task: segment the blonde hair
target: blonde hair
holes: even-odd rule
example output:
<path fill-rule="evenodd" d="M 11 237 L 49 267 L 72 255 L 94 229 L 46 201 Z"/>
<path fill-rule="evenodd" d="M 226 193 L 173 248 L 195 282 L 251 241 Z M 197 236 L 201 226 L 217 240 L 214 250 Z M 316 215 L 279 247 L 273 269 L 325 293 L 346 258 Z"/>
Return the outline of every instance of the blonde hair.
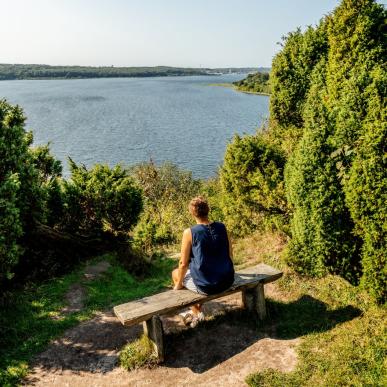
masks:
<path fill-rule="evenodd" d="M 190 213 L 195 217 L 202 219 L 207 217 L 209 212 L 209 206 L 207 202 L 202 196 L 200 196 L 193 198 L 190 202 L 188 208 Z"/>

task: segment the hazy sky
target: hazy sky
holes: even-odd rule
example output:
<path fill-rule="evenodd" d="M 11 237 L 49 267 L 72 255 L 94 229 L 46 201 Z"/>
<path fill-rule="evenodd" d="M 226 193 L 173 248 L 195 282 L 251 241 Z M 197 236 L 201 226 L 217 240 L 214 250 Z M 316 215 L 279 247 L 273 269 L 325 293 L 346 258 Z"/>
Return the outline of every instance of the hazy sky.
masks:
<path fill-rule="evenodd" d="M 272 57 L 277 50 L 281 36 L 297 27 L 316 24 L 323 15 L 331 11 L 338 4 L 337 0 L 142 0 L 0 0 L 0 34 L 1 38 L 0 53 L 0 63 L 39 63 L 64 65 L 68 64 L 87 65 L 144 66 L 164 65 L 194 67 L 270 66 Z"/>

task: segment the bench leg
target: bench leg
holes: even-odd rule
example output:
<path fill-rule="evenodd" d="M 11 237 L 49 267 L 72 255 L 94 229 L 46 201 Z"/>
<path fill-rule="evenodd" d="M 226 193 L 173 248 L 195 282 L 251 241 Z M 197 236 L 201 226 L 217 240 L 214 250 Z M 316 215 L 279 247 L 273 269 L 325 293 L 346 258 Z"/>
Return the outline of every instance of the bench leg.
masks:
<path fill-rule="evenodd" d="M 245 289 L 242 293 L 242 299 L 244 307 L 251 312 L 256 312 L 260 320 L 264 320 L 266 317 L 266 309 L 264 291 L 264 285 L 260 282 L 255 288 L 249 289 Z"/>
<path fill-rule="evenodd" d="M 159 362 L 164 362 L 164 335 L 163 328 L 161 320 L 159 316 L 155 315 L 149 320 L 143 322 L 143 326 L 144 332 L 152 342 Z"/>

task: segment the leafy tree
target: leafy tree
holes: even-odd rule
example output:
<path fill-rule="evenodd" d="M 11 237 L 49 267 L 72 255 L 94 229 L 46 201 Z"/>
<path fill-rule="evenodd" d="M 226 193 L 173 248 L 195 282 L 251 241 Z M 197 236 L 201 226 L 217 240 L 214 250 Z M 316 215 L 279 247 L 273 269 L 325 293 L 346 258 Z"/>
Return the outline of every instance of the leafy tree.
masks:
<path fill-rule="evenodd" d="M 150 249 L 152 245 L 162 243 L 169 243 L 178 241 L 181 237 L 182 230 L 192 224 L 192 219 L 188 212 L 188 204 L 191 198 L 198 195 L 201 189 L 201 185 L 199 181 L 193 178 L 191 172 L 179 170 L 174 164 L 166 163 L 158 166 L 152 161 L 140 164 L 134 167 L 132 172 L 134 177 L 138 183 L 143 189 L 145 200 L 145 207 L 144 212 L 134 232 L 135 239 L 137 243 L 146 249 Z"/>
<path fill-rule="evenodd" d="M 258 93 L 263 93 L 270 94 L 271 91 L 269 79 L 269 73 L 264 73 L 258 72 L 253 74 L 249 74 L 246 78 L 232 83 L 237 87 L 238 90 L 243 91 Z"/>
<path fill-rule="evenodd" d="M 223 210 L 229 227 L 235 235 L 243 235 L 262 224 L 264 217 L 273 223 L 281 222 L 287 211 L 283 180 L 283 171 L 285 163 L 285 157 L 277 146 L 269 142 L 264 134 L 239 137 L 237 134 L 228 146 L 226 151 L 223 165 L 220 172 L 220 180 L 224 196 L 223 201 Z"/>

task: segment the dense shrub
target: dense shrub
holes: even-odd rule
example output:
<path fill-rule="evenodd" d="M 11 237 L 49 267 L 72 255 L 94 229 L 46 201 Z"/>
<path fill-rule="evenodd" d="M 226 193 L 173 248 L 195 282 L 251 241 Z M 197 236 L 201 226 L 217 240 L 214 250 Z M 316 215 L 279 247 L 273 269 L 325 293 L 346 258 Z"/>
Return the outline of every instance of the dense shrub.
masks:
<path fill-rule="evenodd" d="M 385 9 L 371 0 L 344 0 L 336 10 L 322 22 L 326 32 L 328 47 L 326 60 L 324 55 L 309 77 L 310 86 L 302 108 L 303 135 L 286 167 L 286 183 L 288 199 L 294 210 L 289 259 L 297 270 L 311 274 L 322 274 L 327 270 L 338 273 L 356 283 L 362 271 L 359 255 L 361 251 L 364 271 L 363 282 L 380 301 L 386 294 L 386 265 L 385 258 L 386 202 L 384 194 L 386 185 L 385 145 L 386 141 L 385 116 L 386 77 L 383 68 L 385 64 Z"/>
<path fill-rule="evenodd" d="M 235 136 L 233 140 L 228 146 L 226 151 L 223 165 L 220 172 L 220 180 L 223 192 L 223 211 L 227 224 L 234 235 L 243 235 L 262 225 L 263 220 L 272 223 L 282 223 L 287 211 L 283 180 L 283 173 L 285 162 L 285 158 L 278 146 L 271 144 L 263 133 L 244 137 Z"/>
<path fill-rule="evenodd" d="M 0 286 L 4 279 L 13 277 L 13 268 L 18 261 L 23 250 L 20 239 L 26 231 L 31 228 L 36 220 L 42 220 L 44 216 L 44 210 L 45 194 L 40 185 L 38 171 L 33 162 L 29 147 L 32 142 L 32 135 L 26 132 L 24 128 L 25 118 L 21 109 L 17 106 L 12 106 L 4 100 L 0 100 Z"/>
<path fill-rule="evenodd" d="M 362 283 L 378 300 L 386 300 L 387 296 L 387 174 L 387 131 L 385 101 L 382 100 L 386 94 L 387 81 L 386 72 L 379 68 L 373 73 L 373 83 L 367 88 L 368 100 L 368 114 L 365 120 L 364 130 L 360 136 L 356 154 L 351 168 L 345 181 L 345 192 L 348 205 L 356 226 L 355 232 L 364 239 L 362 257 L 363 272 Z"/>
<path fill-rule="evenodd" d="M 101 235 L 105 231 L 115 234 L 120 233 L 128 233 L 137 222 L 143 206 L 141 189 L 137 186 L 127 170 L 118 165 L 112 168 L 98 164 L 89 170 L 84 166 L 77 165 L 70 159 L 71 178 L 64 182 L 64 218 L 59 226 L 64 228 L 68 231 L 82 235 L 95 236 Z"/>
<path fill-rule="evenodd" d="M 191 198 L 199 194 L 201 187 L 201 183 L 197 180 L 193 178 L 191 172 L 179 170 L 176 166 L 170 163 L 164 163 L 160 167 L 151 161 L 148 163 L 143 163 L 134 167 L 132 172 L 134 177 L 143 190 L 145 201 L 145 206 L 144 211 L 138 224 L 134 231 L 134 236 L 136 243 L 148 250 L 155 244 L 163 244 L 177 242 L 181 237 L 183 230 L 191 225 L 193 220 L 188 212 L 188 204 Z"/>
<path fill-rule="evenodd" d="M 49 145 L 30 148 L 31 159 L 33 164 L 37 170 L 39 184 L 45 195 L 44 218 L 44 223 L 51 226 L 54 225 L 61 220 L 64 214 L 61 173 L 62 175 L 62 167 L 61 162 L 53 157 L 50 152 Z"/>
<path fill-rule="evenodd" d="M 286 186 L 288 199 L 294 210 L 291 222 L 292 239 L 289 245 L 289 262 L 299 272 L 311 275 L 324 275 L 327 270 L 338 273 L 356 283 L 359 261 L 358 241 L 352 234 L 353 224 L 346 206 L 340 180 L 337 171 L 335 159 L 331 157 L 332 149 L 327 142 L 332 129 L 329 119 L 329 110 L 324 102 L 325 90 L 325 59 L 316 68 L 313 82 L 306 105 L 304 135 L 286 166 Z"/>
<path fill-rule="evenodd" d="M 70 181 L 61 178 L 62 164 L 50 154 L 49 145 L 32 148 L 33 135 L 26 132 L 24 126 L 25 118 L 21 109 L 1 99 L 0 104 L 0 288 L 4 289 L 15 284 L 31 279 L 44 278 L 61 273 L 89 255 L 118 244 L 112 239 L 121 234 L 125 236 L 120 245 L 126 246 L 128 233 L 136 223 L 142 208 L 142 192 L 127 171 L 118 166 L 111 169 L 106 166 L 96 165 L 91 171 L 70 161 L 72 175 Z M 91 243 L 91 238 L 101 236 L 105 237 Z M 123 255 L 128 262 L 129 256 L 126 251 Z M 136 254 L 132 250 L 130 258 Z"/>

